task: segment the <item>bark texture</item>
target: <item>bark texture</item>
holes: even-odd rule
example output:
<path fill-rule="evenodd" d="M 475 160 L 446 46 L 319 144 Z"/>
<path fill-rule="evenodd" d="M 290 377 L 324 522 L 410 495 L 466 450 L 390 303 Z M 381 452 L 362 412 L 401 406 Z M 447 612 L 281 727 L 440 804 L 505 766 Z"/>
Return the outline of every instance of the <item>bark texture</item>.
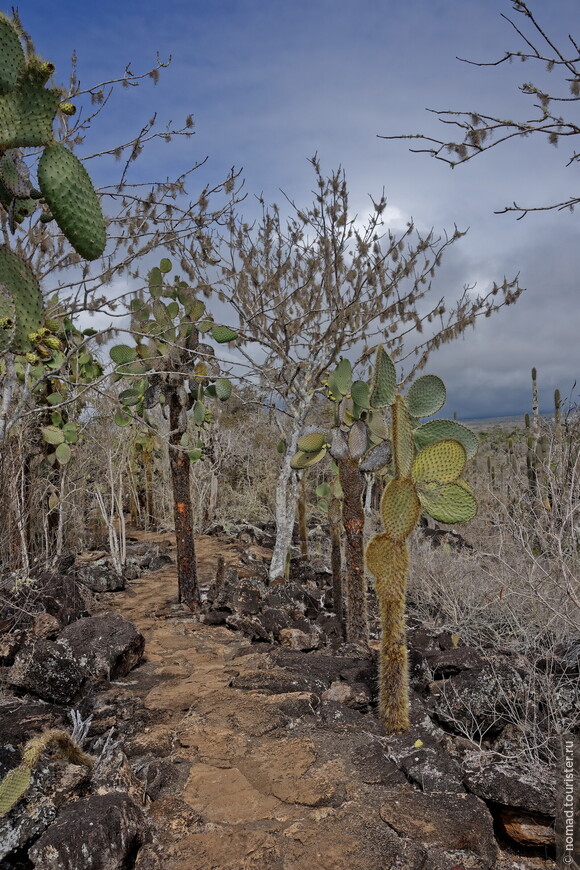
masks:
<path fill-rule="evenodd" d="M 329 501 L 328 516 L 330 529 L 331 549 L 331 563 L 333 598 L 333 605 L 334 611 L 340 621 L 343 637 L 345 633 L 343 597 L 342 568 L 341 537 L 340 525 L 341 523 L 341 500 L 331 496 Z"/>
<path fill-rule="evenodd" d="M 368 628 L 365 573 L 364 564 L 364 514 L 363 503 L 364 479 L 359 469 L 359 461 L 351 458 L 347 458 L 339 461 L 339 477 L 343 493 L 343 507 L 342 511 L 345 534 L 346 592 L 346 608 L 347 612 L 346 629 L 347 641 L 353 643 L 368 643 Z"/>
<path fill-rule="evenodd" d="M 170 422 L 169 453 L 173 495 L 175 528 L 177 551 L 177 562 L 179 601 L 194 611 L 201 603 L 197 578 L 192 509 L 190 489 L 190 461 L 186 453 L 180 447 L 181 438 L 184 433 L 183 423 L 184 415 L 179 396 L 176 391 L 172 391 L 169 398 L 169 414 Z"/>

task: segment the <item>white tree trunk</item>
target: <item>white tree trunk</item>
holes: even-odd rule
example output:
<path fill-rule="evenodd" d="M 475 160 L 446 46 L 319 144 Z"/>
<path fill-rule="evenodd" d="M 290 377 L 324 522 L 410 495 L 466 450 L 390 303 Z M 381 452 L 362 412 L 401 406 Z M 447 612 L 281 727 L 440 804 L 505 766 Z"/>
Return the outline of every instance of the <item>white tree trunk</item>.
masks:
<path fill-rule="evenodd" d="M 312 398 L 304 399 L 296 412 L 289 435 L 287 447 L 277 481 L 275 514 L 276 524 L 276 539 L 269 573 L 270 581 L 285 574 L 287 554 L 291 545 L 294 524 L 296 513 L 299 484 L 298 475 L 290 468 L 290 462 L 297 450 L 296 444 L 305 420 Z"/>

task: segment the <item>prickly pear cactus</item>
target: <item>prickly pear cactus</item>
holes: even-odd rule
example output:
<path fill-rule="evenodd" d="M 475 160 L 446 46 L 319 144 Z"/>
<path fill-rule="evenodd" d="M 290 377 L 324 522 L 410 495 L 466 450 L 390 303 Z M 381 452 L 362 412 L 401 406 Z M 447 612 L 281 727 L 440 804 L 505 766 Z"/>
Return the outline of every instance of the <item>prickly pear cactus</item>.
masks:
<path fill-rule="evenodd" d="M 62 231 L 78 253 L 86 259 L 93 260 L 100 256 L 104 250 L 106 242 L 106 230 L 103 216 L 98 198 L 88 174 L 83 165 L 71 151 L 58 141 L 45 147 L 38 165 L 38 184 L 47 204 Z"/>
<path fill-rule="evenodd" d="M 15 88 L 25 64 L 25 57 L 19 35 L 12 21 L 0 12 L 0 94 L 7 94 Z"/>
<path fill-rule="evenodd" d="M 375 578 L 381 617 L 381 647 L 379 659 L 379 706 L 381 719 L 390 733 L 401 733 L 409 729 L 408 671 L 405 622 L 405 604 L 409 564 L 408 539 L 422 512 L 443 523 L 462 523 L 474 518 L 477 506 L 469 485 L 461 477 L 467 459 L 476 454 L 477 438 L 467 427 L 454 421 L 440 420 L 413 427 L 418 418 L 436 413 L 445 402 L 445 386 L 437 376 L 427 375 L 419 378 L 411 385 L 406 397 L 398 394 L 393 397 L 391 405 L 391 435 L 394 470 L 394 477 L 385 489 L 381 501 L 381 514 L 384 531 L 371 539 L 366 550 L 366 565 Z"/>
<path fill-rule="evenodd" d="M 33 770 L 42 755 L 49 746 L 53 745 L 60 750 L 61 754 L 74 764 L 92 767 L 95 759 L 85 753 L 72 739 L 68 733 L 55 729 L 46 732 L 28 741 L 23 750 L 21 764 L 16 768 L 10 771 L 0 783 L 0 817 L 10 811 L 30 787 Z"/>
<path fill-rule="evenodd" d="M 77 252 L 89 261 L 101 256 L 106 244 L 105 222 L 97 194 L 84 167 L 72 153 L 54 138 L 53 124 L 58 111 L 66 115 L 74 113 L 74 106 L 64 101 L 64 90 L 45 87 L 55 69 L 52 63 L 43 61 L 35 54 L 30 38 L 22 32 L 17 15 L 12 19 L 0 14 L 0 203 L 9 214 L 11 231 L 35 210 L 38 199 L 43 196 L 61 230 Z M 38 180 L 41 193 L 32 190 L 28 177 L 28 171 L 21 158 L 20 149 L 44 147 L 38 169 Z"/>
<path fill-rule="evenodd" d="M 24 353 L 32 351 L 32 344 L 29 336 L 34 333 L 42 326 L 44 319 L 44 313 L 42 296 L 38 282 L 28 265 L 6 247 L 0 245 L 0 284 L 4 289 L 4 295 L 9 294 L 11 302 L 6 301 L 5 306 L 0 301 L 0 310 L 4 310 L 4 316 L 10 317 L 9 311 L 14 311 L 15 317 L 14 328 L 11 332 L 11 338 L 4 337 L 5 350 L 10 350 L 17 353 Z M 0 351 L 2 347 L 2 342 L 0 338 Z"/>

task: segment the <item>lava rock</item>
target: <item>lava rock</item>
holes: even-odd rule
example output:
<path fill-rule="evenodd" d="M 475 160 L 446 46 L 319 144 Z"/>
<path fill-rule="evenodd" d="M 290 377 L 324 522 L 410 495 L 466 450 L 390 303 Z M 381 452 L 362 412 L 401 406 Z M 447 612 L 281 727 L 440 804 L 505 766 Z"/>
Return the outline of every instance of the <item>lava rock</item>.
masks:
<path fill-rule="evenodd" d="M 44 832 L 29 852 L 32 861 L 44 870 L 79 870 L 90 867 L 90 870 L 119 870 L 131 866 L 139 850 L 148 838 L 147 823 L 142 811 L 128 795 L 121 793 L 112 793 L 104 795 L 92 795 L 78 800 L 64 807 L 56 821 Z"/>
<path fill-rule="evenodd" d="M 77 568 L 76 574 L 77 579 L 85 586 L 94 592 L 100 593 L 120 591 L 124 589 L 126 584 L 125 578 L 122 574 L 118 574 L 113 568 L 105 564 L 92 564 Z"/>
<path fill-rule="evenodd" d="M 118 614 L 111 614 L 81 619 L 68 626 L 59 635 L 58 642 L 66 642 L 76 657 L 95 678 L 109 680 L 124 676 L 141 662 L 145 644 L 144 638 L 131 623 Z"/>
<path fill-rule="evenodd" d="M 5 678 L 8 685 L 22 689 L 49 702 L 69 704 L 80 699 L 88 692 L 90 672 L 86 665 L 81 662 L 66 640 L 60 638 L 55 641 L 39 638 L 26 644 L 17 654 L 13 665 L 8 671 Z"/>

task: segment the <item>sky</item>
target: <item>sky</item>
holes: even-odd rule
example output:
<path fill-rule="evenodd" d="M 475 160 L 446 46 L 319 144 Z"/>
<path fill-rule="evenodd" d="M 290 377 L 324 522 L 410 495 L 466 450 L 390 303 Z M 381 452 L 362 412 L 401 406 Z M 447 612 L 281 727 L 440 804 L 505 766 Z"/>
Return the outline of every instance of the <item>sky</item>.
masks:
<path fill-rule="evenodd" d="M 57 65 L 56 81 L 67 82 L 72 49 L 76 50 L 82 87 L 118 76 L 129 63 L 134 74 L 151 68 L 157 57 L 173 59 L 155 87 L 149 79 L 139 88 L 119 91 L 91 131 L 90 151 L 113 146 L 135 134 L 156 110 L 161 124 L 194 116 L 196 134 L 191 139 L 147 147 L 138 163 L 149 178 L 174 175 L 207 156 L 207 161 L 192 179 L 192 190 L 223 179 L 233 165 L 242 171 L 248 197 L 240 209 L 251 216 L 259 193 L 269 202 L 282 202 L 281 190 L 298 203 L 309 204 L 314 178 L 307 159 L 317 152 L 325 175 L 341 165 L 346 173 L 353 211 L 364 217 L 369 212 L 369 196 L 387 192 L 389 224 L 395 229 L 412 217 L 420 229 L 470 229 L 452 248 L 433 284 L 433 298 L 455 299 L 467 283 L 480 291 L 517 274 L 525 292 L 514 305 L 504 309 L 432 355 L 426 370 L 439 374 L 448 386 L 447 414 L 455 410 L 460 419 L 522 414 L 531 406 L 531 367 L 537 367 L 541 409 L 550 412 L 555 388 L 577 400 L 580 389 L 572 386 L 580 372 L 578 257 L 580 237 L 579 212 L 539 212 L 522 219 L 493 213 L 512 201 L 539 206 L 577 193 L 577 166 L 566 167 L 574 142 L 552 147 L 538 137 L 501 146 L 454 170 L 428 156 L 409 153 L 407 141 L 386 141 L 378 136 L 411 133 L 439 134 L 440 122 L 425 109 L 472 110 L 518 118 L 531 117 L 531 101 L 517 90 L 527 79 L 559 89 L 561 77 L 531 63 L 480 68 L 459 62 L 456 56 L 490 62 L 523 45 L 501 13 L 526 26 L 508 0 L 179 0 L 82 3 L 64 0 L 48 5 L 37 0 L 21 0 L 18 10 L 40 53 Z M 529 0 L 545 30 L 562 44 L 570 31 L 580 39 L 578 0 Z M 578 122 L 577 102 L 567 110 Z"/>

